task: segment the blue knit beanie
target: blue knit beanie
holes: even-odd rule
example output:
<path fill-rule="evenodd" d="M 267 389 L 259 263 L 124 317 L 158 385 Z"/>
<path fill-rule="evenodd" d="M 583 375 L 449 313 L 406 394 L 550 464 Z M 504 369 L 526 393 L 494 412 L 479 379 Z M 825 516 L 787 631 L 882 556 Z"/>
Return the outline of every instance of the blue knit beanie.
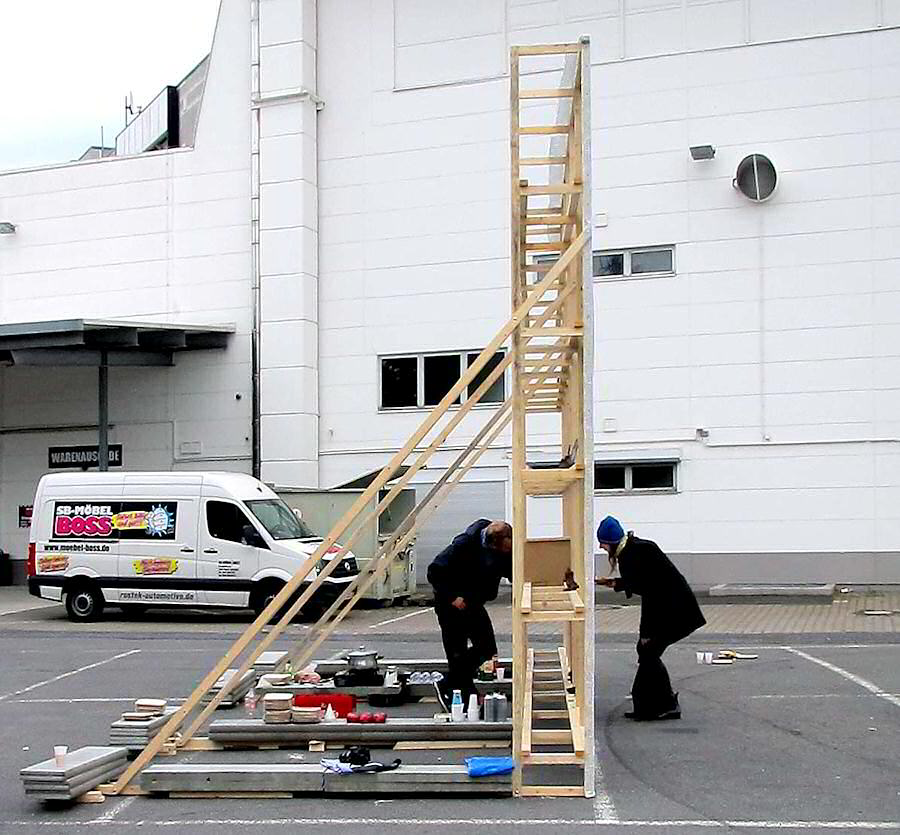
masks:
<path fill-rule="evenodd" d="M 601 522 L 597 530 L 597 538 L 600 543 L 619 543 L 625 534 L 624 530 L 618 520 L 611 516 L 607 516 Z"/>

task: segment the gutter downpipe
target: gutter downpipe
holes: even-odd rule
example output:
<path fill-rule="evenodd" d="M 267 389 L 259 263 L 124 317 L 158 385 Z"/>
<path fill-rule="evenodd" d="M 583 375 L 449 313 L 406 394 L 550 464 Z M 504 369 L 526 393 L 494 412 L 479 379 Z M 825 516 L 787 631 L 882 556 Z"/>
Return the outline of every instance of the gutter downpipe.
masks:
<path fill-rule="evenodd" d="M 261 425 L 260 375 L 261 278 L 260 269 L 260 140 L 260 109 L 251 105 L 260 97 L 259 0 L 250 0 L 251 21 L 250 34 L 250 156 L 251 292 L 252 325 L 251 338 L 251 405 L 252 409 L 251 440 L 252 475 L 258 479 L 261 474 Z"/>

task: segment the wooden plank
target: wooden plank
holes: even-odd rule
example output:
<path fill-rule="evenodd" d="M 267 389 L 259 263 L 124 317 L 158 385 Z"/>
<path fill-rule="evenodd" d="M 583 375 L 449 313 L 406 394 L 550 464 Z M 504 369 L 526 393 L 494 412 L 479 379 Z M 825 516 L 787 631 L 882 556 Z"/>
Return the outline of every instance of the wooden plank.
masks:
<path fill-rule="evenodd" d="M 537 494 L 542 491 L 548 494 L 561 493 L 572 483 L 584 477 L 584 471 L 574 467 L 569 469 L 549 470 L 526 470 L 523 474 L 523 488 L 531 495 Z"/>
<path fill-rule="evenodd" d="M 532 745 L 570 745 L 572 741 L 572 735 L 570 730 L 566 729 L 561 730 L 539 729 L 532 729 Z"/>
<path fill-rule="evenodd" d="M 84 793 L 75 798 L 75 802 L 81 804 L 96 804 L 105 802 L 106 797 L 100 790 L 92 790 Z"/>
<path fill-rule="evenodd" d="M 526 251 L 539 251 L 558 252 L 565 248 L 566 246 L 565 242 L 557 241 L 550 241 L 548 242 L 542 242 L 526 243 L 524 247 Z"/>
<path fill-rule="evenodd" d="M 521 796 L 526 797 L 585 797 L 584 786 L 566 786 L 544 785 L 530 785 L 528 786 L 523 786 L 520 792 Z"/>
<path fill-rule="evenodd" d="M 583 328 L 579 327 L 541 327 L 524 329 L 523 337 L 527 339 L 559 337 L 581 337 L 583 334 Z"/>
<path fill-rule="evenodd" d="M 569 125 L 537 125 L 532 126 L 519 127 L 518 131 L 519 135 L 548 135 L 569 134 Z"/>
<path fill-rule="evenodd" d="M 520 158 L 519 163 L 520 166 L 537 166 L 562 165 L 566 163 L 567 159 L 566 157 L 547 156 L 536 156 L 534 157 L 526 157 Z"/>
<path fill-rule="evenodd" d="M 182 751 L 202 751 L 221 750 L 222 746 L 215 741 L 206 737 L 196 737 L 186 741 L 181 747 Z"/>
<path fill-rule="evenodd" d="M 581 193 L 583 186 L 579 183 L 554 183 L 556 184 L 530 186 L 523 188 L 523 193 L 527 195 L 547 195 L 564 194 Z"/>
<path fill-rule="evenodd" d="M 573 749 L 576 753 L 584 754 L 585 746 L 584 730 L 580 711 L 575 694 L 566 692 L 566 708 L 568 715 Z M 561 666 L 567 676 L 571 676 L 571 667 L 565 647 L 558 647 L 558 653 Z"/>
<path fill-rule="evenodd" d="M 556 226 L 572 224 L 576 218 L 574 216 L 559 214 L 547 214 L 545 215 L 536 215 L 525 218 L 523 223 L 527 226 L 534 225 L 551 225 Z"/>
<path fill-rule="evenodd" d="M 519 95 L 521 99 L 536 99 L 559 98 L 569 98 L 573 97 L 576 91 L 572 88 L 553 88 L 551 89 L 539 89 L 521 90 Z"/>
<path fill-rule="evenodd" d="M 569 718 L 569 713 L 567 709 L 537 709 L 533 711 L 533 717 L 538 720 L 565 720 Z"/>
<path fill-rule="evenodd" d="M 98 785 L 97 790 L 108 796 L 114 795 L 135 796 L 144 796 L 149 793 L 136 786 L 132 785 L 128 785 L 118 790 L 115 782 Z"/>
<path fill-rule="evenodd" d="M 552 753 L 531 753 L 522 755 L 524 764 L 535 765 L 580 765 L 583 761 L 583 755 L 579 754 L 562 752 Z"/>
<path fill-rule="evenodd" d="M 520 605 L 521 612 L 530 612 L 532 605 L 531 603 L 532 599 L 532 584 L 526 581 L 523 585 L 522 601 Z"/>
<path fill-rule="evenodd" d="M 532 716 L 533 696 L 533 682 L 534 654 L 533 650 L 529 650 L 528 652 L 524 683 L 524 707 L 522 717 L 522 738 L 519 750 L 523 755 L 527 755 L 531 752 L 532 742 L 532 730 L 533 720 Z"/>
<path fill-rule="evenodd" d="M 547 44 L 521 45 L 513 47 L 519 56 L 527 56 L 580 53 L 584 47 L 581 43 L 562 43 L 560 44 Z"/>
<path fill-rule="evenodd" d="M 580 622 L 584 621 L 584 614 L 580 614 L 567 610 L 557 610 L 541 611 L 539 610 L 528 613 L 525 618 L 529 623 Z"/>

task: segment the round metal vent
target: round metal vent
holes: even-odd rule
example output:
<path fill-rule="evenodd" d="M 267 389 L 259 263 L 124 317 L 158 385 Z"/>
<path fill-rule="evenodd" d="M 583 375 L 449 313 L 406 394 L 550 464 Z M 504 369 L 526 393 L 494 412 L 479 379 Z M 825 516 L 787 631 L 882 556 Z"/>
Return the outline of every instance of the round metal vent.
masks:
<path fill-rule="evenodd" d="M 738 166 L 733 186 L 749 199 L 755 202 L 762 202 L 770 198 L 776 189 L 777 181 L 777 172 L 772 162 L 764 155 L 755 153 L 745 157 Z"/>

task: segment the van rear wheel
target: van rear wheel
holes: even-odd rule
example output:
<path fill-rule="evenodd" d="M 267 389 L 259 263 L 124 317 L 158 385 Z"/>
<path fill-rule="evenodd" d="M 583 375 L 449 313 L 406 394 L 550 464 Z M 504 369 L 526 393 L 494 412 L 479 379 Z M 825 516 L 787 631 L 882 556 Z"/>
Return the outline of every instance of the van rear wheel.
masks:
<path fill-rule="evenodd" d="M 94 584 L 87 582 L 79 582 L 69 588 L 66 594 L 66 609 L 69 619 L 74 622 L 89 622 L 97 619 L 103 611 L 104 605 L 104 598 L 99 588 Z"/>

